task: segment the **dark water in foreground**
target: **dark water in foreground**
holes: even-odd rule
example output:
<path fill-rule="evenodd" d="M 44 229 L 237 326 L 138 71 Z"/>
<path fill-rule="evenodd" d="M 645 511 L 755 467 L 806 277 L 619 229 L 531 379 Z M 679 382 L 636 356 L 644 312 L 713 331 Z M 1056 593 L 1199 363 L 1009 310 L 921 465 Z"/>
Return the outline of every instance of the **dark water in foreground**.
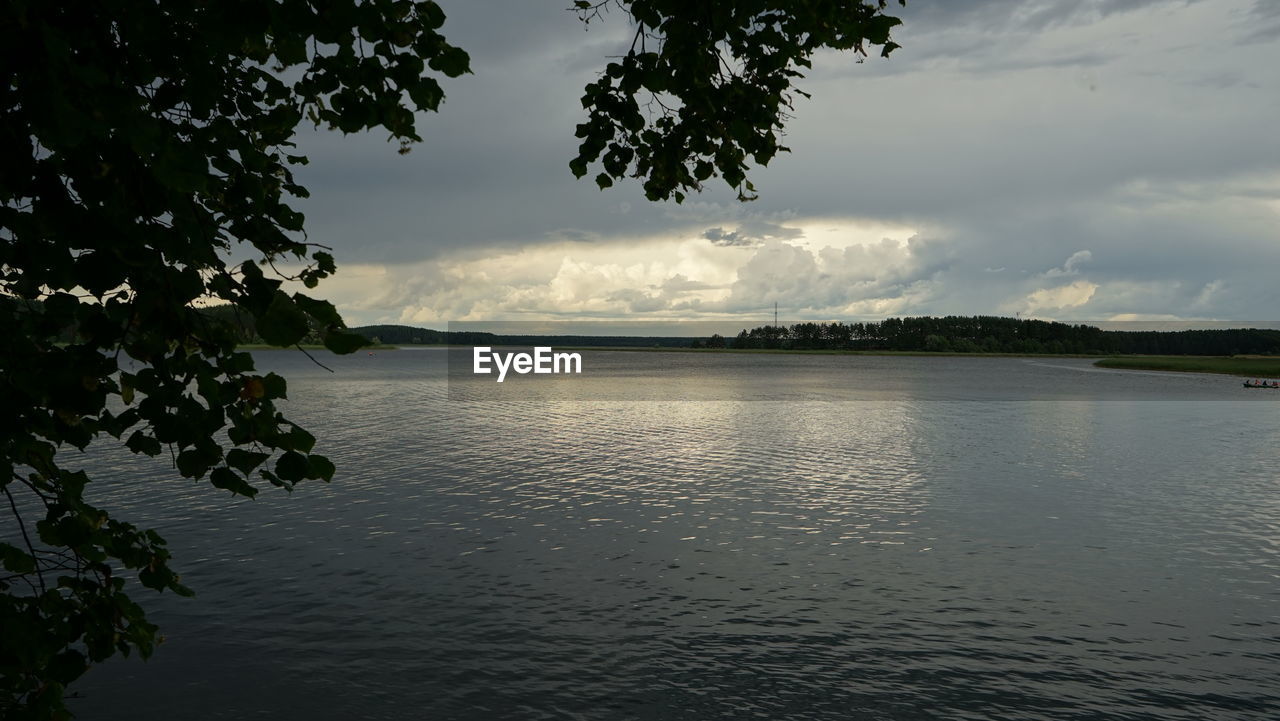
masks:
<path fill-rule="evenodd" d="M 547 400 L 545 389 L 478 402 L 449 401 L 438 350 L 332 359 L 332 376 L 294 354 L 261 353 L 260 365 L 291 377 L 291 415 L 314 432 L 341 472 L 336 481 L 236 502 L 206 485 L 168 480 L 164 466 L 119 456 L 96 460 L 98 497 L 119 516 L 161 527 L 197 599 L 141 595 L 169 639 L 150 662 L 114 661 L 86 675 L 75 707 L 84 719 L 1052 719 L 1280 719 L 1280 404 L 1223 377 L 1093 371 L 1087 361 L 592 353 L 584 376 L 617 397 L 706 397 L 702 402 Z M 1036 393 L 1010 394 L 1010 380 L 1027 377 Z"/>

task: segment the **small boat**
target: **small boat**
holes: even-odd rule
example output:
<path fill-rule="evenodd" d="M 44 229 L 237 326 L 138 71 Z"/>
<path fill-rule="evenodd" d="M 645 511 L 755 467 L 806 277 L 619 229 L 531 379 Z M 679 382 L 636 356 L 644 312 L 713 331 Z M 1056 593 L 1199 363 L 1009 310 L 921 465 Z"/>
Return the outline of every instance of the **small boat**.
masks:
<path fill-rule="evenodd" d="M 1276 384 L 1269 384 L 1265 382 L 1261 383 L 1253 383 L 1246 381 L 1242 384 L 1246 388 L 1254 388 L 1275 389 L 1280 390 L 1280 385 Z"/>

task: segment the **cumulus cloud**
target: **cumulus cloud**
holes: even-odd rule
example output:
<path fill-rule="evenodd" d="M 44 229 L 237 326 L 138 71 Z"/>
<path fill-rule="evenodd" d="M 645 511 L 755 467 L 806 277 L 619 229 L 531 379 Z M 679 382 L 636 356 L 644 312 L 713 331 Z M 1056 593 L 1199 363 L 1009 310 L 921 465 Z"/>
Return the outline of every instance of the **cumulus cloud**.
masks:
<path fill-rule="evenodd" d="M 387 322 L 437 324 L 452 320 L 591 318 L 630 317 L 637 314 L 665 314 L 697 307 L 708 299 L 723 298 L 741 260 L 741 250 L 708 246 L 699 238 L 662 240 L 644 239 L 632 244 L 573 243 L 555 242 L 484 254 L 454 254 L 413 263 L 356 266 L 349 281 L 330 285 L 329 296 L 345 308 L 349 323 Z"/>
<path fill-rule="evenodd" d="M 949 260 L 940 247 L 918 237 L 903 244 L 887 239 L 873 245 L 855 245 L 843 248 L 825 247 L 817 251 L 780 241 L 766 242 L 739 270 L 728 297 L 719 307 L 726 312 L 748 312 L 777 303 L 791 313 L 809 317 L 836 317 L 865 314 L 869 308 L 896 308 L 896 312 L 925 311 L 924 301 L 932 294 L 934 280 L 947 266 Z"/>
<path fill-rule="evenodd" d="M 355 266 L 346 281 L 332 286 L 329 295 L 346 307 L 351 323 L 393 322 L 437 324 L 451 320 L 534 319 L 575 318 L 585 319 L 691 317 L 710 319 L 739 317 L 776 303 L 791 317 L 837 318 L 852 315 L 931 312 L 928 302 L 937 296 L 938 280 L 955 259 L 944 243 L 913 237 L 903 242 L 887 238 L 875 243 L 811 248 L 780 240 L 768 240 L 745 255 L 740 247 L 708 246 L 699 237 L 625 245 L 553 243 L 487 256 L 438 258 L 415 264 Z M 361 293 L 368 284 L 382 288 L 378 294 Z"/>
<path fill-rule="evenodd" d="M 1054 315 L 1066 310 L 1077 308 L 1088 303 L 1098 289 L 1098 285 L 1087 281 L 1079 280 L 1067 285 L 1038 289 L 1026 296 L 1020 303 L 1009 306 L 1020 310 L 1015 311 L 1029 315 Z"/>
<path fill-rule="evenodd" d="M 667 279 L 662 283 L 661 288 L 664 293 L 675 295 L 686 294 L 694 291 L 711 290 L 720 287 L 700 281 L 692 280 L 679 273 Z"/>

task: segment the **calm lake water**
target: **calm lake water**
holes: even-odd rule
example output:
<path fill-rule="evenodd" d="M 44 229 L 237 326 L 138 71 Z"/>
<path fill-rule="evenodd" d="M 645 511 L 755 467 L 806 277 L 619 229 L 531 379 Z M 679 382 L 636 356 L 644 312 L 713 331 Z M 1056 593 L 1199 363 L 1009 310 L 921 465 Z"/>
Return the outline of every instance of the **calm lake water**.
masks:
<path fill-rule="evenodd" d="M 289 416 L 308 427 L 340 469 L 336 481 L 234 501 L 206 484 L 175 480 L 163 463 L 108 452 L 94 456 L 96 499 L 121 517 L 161 529 L 196 599 L 137 592 L 168 639 L 150 661 L 117 660 L 89 672 L 73 705 L 83 719 L 1010 719 L 1276 719 L 1280 705 L 1280 392 L 1248 391 L 1228 377 L 1102 371 L 1079 359 L 948 358 L 587 352 L 581 377 L 519 377 L 512 383 L 445 375 L 444 350 L 406 350 L 323 359 L 333 374 L 290 352 L 258 353 L 259 366 L 290 378 Z"/>

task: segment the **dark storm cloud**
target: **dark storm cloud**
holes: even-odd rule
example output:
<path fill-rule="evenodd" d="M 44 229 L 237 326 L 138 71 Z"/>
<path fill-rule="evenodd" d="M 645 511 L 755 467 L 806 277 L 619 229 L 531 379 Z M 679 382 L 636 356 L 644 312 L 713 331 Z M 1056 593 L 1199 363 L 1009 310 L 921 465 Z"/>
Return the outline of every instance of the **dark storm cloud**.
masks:
<path fill-rule="evenodd" d="M 1251 8 L 1245 23 L 1245 41 L 1259 43 L 1271 42 L 1280 37 L 1280 4 L 1274 0 L 1257 0 L 1253 7 Z"/>
<path fill-rule="evenodd" d="M 567 166 L 577 149 L 573 126 L 582 120 L 580 94 L 595 73 L 573 58 L 593 53 L 600 59 L 616 52 L 626 25 L 595 25 L 586 33 L 576 15 L 565 11 L 562 3 L 446 2 L 448 18 L 441 32 L 471 54 L 474 74 L 442 82 L 447 95 L 439 113 L 419 115 L 420 133 L 425 140 L 403 157 L 382 136 L 342 136 L 325 132 L 308 134 L 299 144 L 312 161 L 299 175 L 313 190 L 314 200 L 303 205 L 315 241 L 331 243 L 354 259 L 398 262 L 476 246 L 511 246 L 543 240 L 562 227 L 586 233 L 640 228 L 659 211 L 620 194 L 603 194 L 591 184 L 575 181 Z M 619 203 L 631 199 L 634 208 L 624 213 Z"/>

